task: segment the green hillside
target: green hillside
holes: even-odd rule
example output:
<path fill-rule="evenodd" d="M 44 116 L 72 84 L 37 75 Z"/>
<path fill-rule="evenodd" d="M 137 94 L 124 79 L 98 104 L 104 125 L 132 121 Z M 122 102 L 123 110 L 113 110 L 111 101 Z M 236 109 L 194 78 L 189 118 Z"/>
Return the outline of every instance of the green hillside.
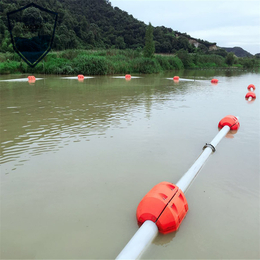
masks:
<path fill-rule="evenodd" d="M 215 43 L 193 38 L 188 35 L 163 26 L 159 27 L 150 27 L 117 7 L 113 7 L 108 0 L 0 0 L 0 74 L 15 73 L 24 73 L 73 74 L 98 75 L 132 73 L 156 73 L 161 71 L 177 69 L 214 68 L 232 67 L 246 69 L 260 67 L 260 61 L 256 58 L 239 58 L 232 53 L 217 47 Z M 7 13 L 23 7 L 31 3 L 31 1 L 39 6 L 58 13 L 58 18 L 52 50 L 35 68 L 31 68 L 23 62 L 18 54 L 14 53 L 8 29 Z M 30 7 L 13 16 L 11 25 L 16 45 L 22 45 L 26 54 L 28 46 L 41 54 L 46 48 L 46 39 L 51 36 L 55 18 L 34 7 Z M 145 43 L 146 33 L 150 30 L 150 50 Z M 157 55 L 159 54 L 174 54 L 172 55 Z M 149 49 L 148 54 L 145 52 Z"/>
<path fill-rule="evenodd" d="M 116 7 L 111 6 L 110 2 L 106 0 L 47 0 L 33 0 L 33 2 L 43 7 L 52 11 L 59 12 L 58 21 L 53 48 L 54 50 L 77 49 L 106 49 L 110 48 L 125 49 L 134 49 L 143 48 L 146 29 L 148 25 L 136 19 L 131 15 L 124 11 Z M 174 53 L 181 49 L 187 50 L 189 52 L 194 52 L 196 48 L 189 41 L 191 37 L 189 35 L 174 31 L 172 29 L 161 26 L 162 27 L 154 27 L 154 33 L 155 49 L 156 53 Z M 7 25 L 7 18 L 6 14 L 11 11 L 16 10 L 32 2 L 31 0 L 0 0 L 0 51 L 4 52 L 8 51 L 12 51 L 12 48 Z M 194 39 L 199 43 L 199 50 L 202 52 L 207 52 L 210 46 L 215 45 L 206 41 Z M 46 27 L 47 33 L 51 33 L 51 27 L 47 22 Z"/>

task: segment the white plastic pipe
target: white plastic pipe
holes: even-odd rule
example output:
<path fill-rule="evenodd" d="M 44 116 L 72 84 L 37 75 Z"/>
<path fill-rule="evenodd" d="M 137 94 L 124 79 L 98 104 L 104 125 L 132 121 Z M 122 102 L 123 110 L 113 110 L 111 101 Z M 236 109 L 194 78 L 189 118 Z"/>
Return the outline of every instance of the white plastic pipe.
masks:
<path fill-rule="evenodd" d="M 185 192 L 193 180 L 196 176 L 203 165 L 212 152 L 212 148 L 208 147 L 207 146 L 199 157 L 194 163 L 191 167 L 176 184 L 181 190 L 185 193 Z M 223 127 L 216 136 L 211 142 L 210 144 L 215 147 L 216 147 L 223 137 L 229 132 L 230 128 L 230 127 L 226 125 L 226 126 Z"/>
<path fill-rule="evenodd" d="M 138 259 L 146 248 L 153 240 L 157 235 L 158 233 L 158 229 L 156 225 L 153 221 L 148 220 L 146 221 L 145 221 L 132 238 L 117 257 L 116 259 Z"/>
<path fill-rule="evenodd" d="M 155 223 L 147 219 L 143 224 L 128 243 L 119 254 L 116 259 L 138 259 L 150 243 L 151 243 L 158 233 L 158 229 Z M 213 151 L 211 147 L 206 147 L 202 153 L 187 172 L 183 176 L 176 185 L 184 192 L 185 192 L 209 156 Z M 230 128 L 229 126 L 224 126 L 210 143 L 214 147 L 216 147 L 223 137 L 229 132 Z"/>

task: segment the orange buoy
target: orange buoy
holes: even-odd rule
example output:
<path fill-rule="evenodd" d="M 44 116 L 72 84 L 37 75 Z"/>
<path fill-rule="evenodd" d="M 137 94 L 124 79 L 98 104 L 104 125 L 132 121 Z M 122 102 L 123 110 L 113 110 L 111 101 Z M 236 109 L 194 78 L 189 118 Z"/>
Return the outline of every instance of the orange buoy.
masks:
<path fill-rule="evenodd" d="M 250 92 L 252 89 L 255 90 L 255 86 L 252 84 L 250 84 L 247 88 Z"/>
<path fill-rule="evenodd" d="M 171 183 L 167 182 L 161 182 L 153 187 L 145 196 L 139 204 L 137 208 L 136 215 L 139 226 L 141 226 L 146 220 L 150 220 L 156 223 L 160 233 L 166 234 L 177 230 L 179 227 L 188 210 L 188 205 L 185 197 L 182 191 L 175 185 Z"/>
<path fill-rule="evenodd" d="M 238 130 L 238 129 L 240 126 L 240 124 L 238 120 L 235 116 L 231 115 L 229 115 L 227 116 L 222 119 L 221 120 L 218 125 L 218 128 L 222 129 L 225 125 L 229 126 L 230 128 L 230 130 Z"/>
<path fill-rule="evenodd" d="M 78 75 L 78 79 L 82 79 L 80 80 L 84 79 L 84 75 L 80 74 Z"/>
<path fill-rule="evenodd" d="M 28 82 L 30 83 L 34 83 L 36 80 L 35 76 L 28 76 Z"/>
<path fill-rule="evenodd" d="M 173 79 L 175 81 L 179 81 L 179 76 L 174 76 Z"/>
<path fill-rule="evenodd" d="M 188 204 L 183 192 L 179 188 L 177 192 L 174 196 L 160 216 L 157 221 L 156 224 L 160 233 L 165 234 L 176 231 L 179 227 L 182 221 L 186 215 L 188 211 Z"/>
<path fill-rule="evenodd" d="M 125 77 L 126 80 L 130 80 L 131 79 L 131 75 L 130 74 L 126 74 Z"/>
<path fill-rule="evenodd" d="M 211 83 L 216 84 L 218 83 L 218 79 L 213 78 L 211 81 Z"/>
<path fill-rule="evenodd" d="M 250 91 L 246 94 L 245 98 L 248 99 L 250 96 L 252 99 L 256 99 L 256 94 L 254 92 Z"/>

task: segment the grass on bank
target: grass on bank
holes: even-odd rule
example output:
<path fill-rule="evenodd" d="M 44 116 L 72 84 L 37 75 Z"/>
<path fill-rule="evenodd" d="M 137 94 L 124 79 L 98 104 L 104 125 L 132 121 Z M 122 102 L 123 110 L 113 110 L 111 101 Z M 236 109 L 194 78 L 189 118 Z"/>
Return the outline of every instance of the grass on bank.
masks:
<path fill-rule="evenodd" d="M 76 75 L 80 74 L 89 75 L 100 75 L 123 74 L 131 73 L 134 74 L 146 74 L 157 73 L 169 70 L 178 70 L 186 68 L 208 68 L 227 67 L 225 60 L 222 56 L 214 55 L 190 54 L 186 52 L 180 52 L 175 55 L 156 55 L 152 58 L 145 58 L 140 50 L 119 50 L 114 49 L 110 50 L 99 50 L 95 51 L 79 50 L 67 50 L 59 52 L 49 52 L 46 57 L 33 68 L 29 66 L 22 60 L 18 54 L 14 53 L 0 53 L 0 74 L 21 73 L 57 74 L 70 75 Z M 243 67 L 243 64 L 236 64 L 237 67 Z"/>

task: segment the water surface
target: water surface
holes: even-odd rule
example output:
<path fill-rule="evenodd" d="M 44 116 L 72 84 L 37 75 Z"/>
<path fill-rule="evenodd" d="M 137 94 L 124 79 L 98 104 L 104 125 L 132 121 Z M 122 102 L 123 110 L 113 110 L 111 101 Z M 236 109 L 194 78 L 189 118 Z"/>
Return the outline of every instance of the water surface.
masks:
<path fill-rule="evenodd" d="M 129 81 L 119 77 L 108 76 L 87 78 L 81 83 L 76 79 L 66 79 L 54 76 L 35 75 L 42 79 L 33 84 L 23 81 L 0 81 L 1 109 L 0 139 L 1 187 L 1 258 L 6 259 L 114 259 L 138 228 L 135 217 L 136 208 L 141 199 L 153 186 L 162 181 L 177 182 L 199 156 L 205 143 L 211 141 L 218 132 L 217 124 L 225 116 L 231 114 L 239 116 L 241 127 L 235 135 L 229 135 L 220 142 L 215 153 L 210 157 L 194 182 L 185 194 L 189 205 L 189 211 L 177 233 L 159 235 L 142 256 L 144 259 L 259 259 L 260 226 L 259 213 L 259 157 L 259 121 L 260 117 L 259 92 L 260 75 L 255 73 L 215 71 L 185 71 L 177 74 L 183 79 L 176 83 L 172 79 L 176 72 L 153 75 L 137 75 Z M 245 100 L 248 84 L 255 84 L 257 100 L 250 103 Z M 13 76 L 0 76 L 0 80 L 25 78 L 29 75 Z M 217 85 L 211 85 L 210 80 L 214 77 L 220 81 Z"/>

